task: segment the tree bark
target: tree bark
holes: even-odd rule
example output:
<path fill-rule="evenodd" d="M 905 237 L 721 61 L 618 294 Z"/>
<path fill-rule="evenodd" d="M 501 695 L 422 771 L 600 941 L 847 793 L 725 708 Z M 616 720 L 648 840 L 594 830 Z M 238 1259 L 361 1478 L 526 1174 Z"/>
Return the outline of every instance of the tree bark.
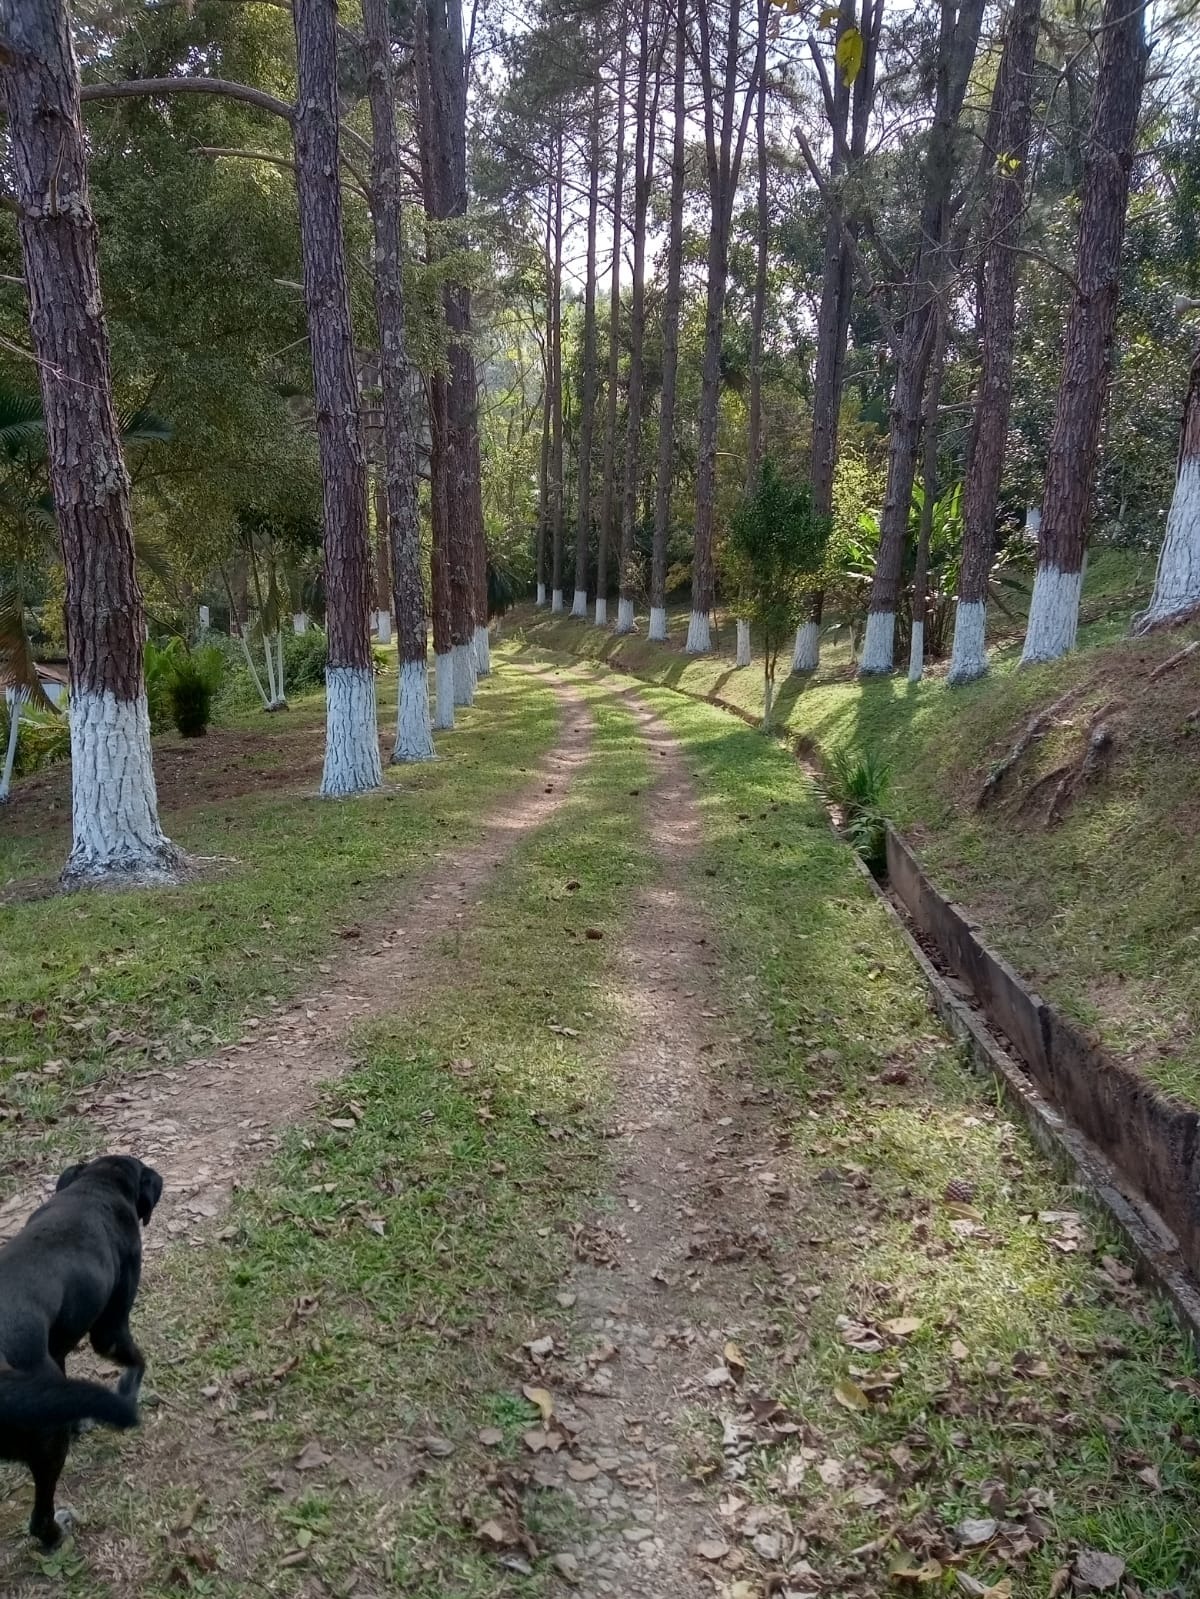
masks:
<path fill-rule="evenodd" d="M 608 555 L 616 481 L 619 362 L 620 352 L 620 269 L 623 227 L 625 148 L 625 95 L 628 60 L 628 39 L 621 12 L 618 7 L 617 24 L 621 36 L 616 98 L 616 128 L 613 191 L 613 223 L 606 400 L 606 416 L 601 505 L 598 535 L 595 623 L 599 627 L 607 623 Z"/>
<path fill-rule="evenodd" d="M 969 463 L 964 492 L 964 541 L 956 608 L 954 641 L 947 681 L 954 684 L 973 680 L 987 672 L 985 631 L 989 575 L 994 554 L 997 511 L 1011 406 L 1018 256 L 1016 249 L 1024 200 L 1031 128 L 1033 79 L 1042 0 L 1015 0 L 995 91 L 985 150 L 991 174 L 991 199 L 986 221 L 986 253 L 980 311 L 982 367 L 968 456 Z"/>
<path fill-rule="evenodd" d="M 758 79 L 755 113 L 756 146 L 755 276 L 751 306 L 751 338 L 749 360 L 748 424 L 746 490 L 748 495 L 754 492 L 765 447 L 762 410 L 763 330 L 767 288 L 769 225 L 768 194 L 768 165 L 766 139 L 766 83 L 767 7 L 760 5 L 756 68 Z"/>
<path fill-rule="evenodd" d="M 633 541 L 637 515 L 637 498 L 641 452 L 645 314 L 645 253 L 648 209 L 654 145 L 653 118 L 647 114 L 652 72 L 657 70 L 651 61 L 650 28 L 651 0 L 642 0 L 639 27 L 638 76 L 635 109 L 633 259 L 630 317 L 630 353 L 621 526 L 617 633 L 629 633 L 634 627 L 635 578 Z"/>
<path fill-rule="evenodd" d="M 121 877 L 168 880 L 181 860 L 159 825 L 143 672 L 144 612 L 135 565 L 129 486 L 112 392 L 109 346 L 101 299 L 96 231 L 90 201 L 77 65 L 61 0 L 6 6 L 3 71 L 0 86 L 7 118 L 11 174 L 43 404 L 51 483 L 65 564 L 72 763 L 72 847 L 63 875 L 72 884 Z"/>
<path fill-rule="evenodd" d="M 1192 617 L 1200 606 L 1200 351 L 1192 363 L 1184 408 L 1176 482 L 1159 559 L 1153 595 L 1145 612 L 1135 619 L 1134 631 L 1138 633 Z"/>
<path fill-rule="evenodd" d="M 859 672 L 864 675 L 889 673 L 893 666 L 895 622 L 919 443 L 925 382 L 934 342 L 935 307 L 940 302 L 950 270 L 949 232 L 952 214 L 952 192 L 957 165 L 957 128 L 978 45 L 985 0 L 966 0 L 957 13 L 953 0 L 942 0 L 934 115 L 924 167 L 921 229 L 899 344 L 896 381 L 892 399 L 887 482 L 876 565 Z"/>
<path fill-rule="evenodd" d="M 683 207 L 686 170 L 686 61 L 687 39 L 686 0 L 676 0 L 673 94 L 674 102 L 674 137 L 672 159 L 666 295 L 663 316 L 663 371 L 660 404 L 658 457 L 651 573 L 649 638 L 664 642 L 667 637 L 666 592 L 666 566 L 674 472 L 675 416 L 678 369 L 678 343 L 682 293 Z"/>
<path fill-rule="evenodd" d="M 1075 291 L 1067 328 L 1061 378 L 1049 448 L 1039 541 L 1039 559 L 1021 663 L 1055 659 L 1074 646 L 1095 467 L 1106 401 L 1129 185 L 1146 62 L 1143 0 L 1106 0 L 1083 186 Z"/>
<path fill-rule="evenodd" d="M 939 305 L 935 310 L 936 323 L 933 350 L 930 361 L 923 422 L 923 444 L 922 499 L 912 597 L 912 620 L 908 677 L 911 682 L 920 682 L 924 673 L 926 615 L 927 611 L 929 556 L 934 514 L 940 490 L 938 459 L 938 435 L 939 410 L 944 368 L 945 310 Z"/>
<path fill-rule="evenodd" d="M 383 396 L 384 468 L 380 535 L 383 552 L 390 551 L 399 662 L 399 682 L 394 762 L 426 760 L 434 756 L 427 679 L 427 613 L 421 558 L 416 446 L 403 293 L 399 159 L 387 0 L 363 0 L 372 132 L 372 207 L 375 259 L 375 296 Z M 381 615 L 388 602 L 386 586 L 380 600 Z"/>
<path fill-rule="evenodd" d="M 552 397 L 550 475 L 552 554 L 551 611 L 560 614 L 564 608 L 562 588 L 565 496 L 564 471 L 562 355 L 563 180 L 563 132 L 560 124 L 555 137 L 554 198 L 554 255 L 549 302 L 551 343 L 550 347 Z"/>
<path fill-rule="evenodd" d="M 571 613 L 573 617 L 586 618 L 589 554 L 592 522 L 591 499 L 592 458 L 597 379 L 596 364 L 597 331 L 596 327 L 597 243 L 599 194 L 601 85 L 599 62 L 597 58 L 593 87 L 588 140 L 589 179 L 583 349 L 583 372 L 578 470 L 578 501 L 574 593 Z"/>
<path fill-rule="evenodd" d="M 294 0 L 293 15 L 297 54 L 297 99 L 294 133 L 304 283 L 313 371 L 316 426 L 323 489 L 324 555 L 328 642 L 326 751 L 321 793 L 329 798 L 378 787 L 382 781 L 369 620 L 372 578 L 367 516 L 366 475 L 343 237 L 336 71 L 337 20 L 335 0 Z"/>

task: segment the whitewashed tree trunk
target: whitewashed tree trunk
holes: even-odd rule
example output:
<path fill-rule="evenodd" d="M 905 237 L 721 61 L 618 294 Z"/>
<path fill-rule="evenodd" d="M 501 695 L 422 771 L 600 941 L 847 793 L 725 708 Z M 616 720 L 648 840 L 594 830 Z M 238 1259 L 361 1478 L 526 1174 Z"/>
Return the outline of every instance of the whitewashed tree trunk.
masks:
<path fill-rule="evenodd" d="M 208 630 L 210 626 L 210 617 L 211 619 L 210 607 L 202 604 L 199 608 L 199 625 L 201 630 Z"/>
<path fill-rule="evenodd" d="M 924 623 L 920 621 L 913 621 L 908 668 L 908 680 L 915 683 L 922 681 L 924 666 Z"/>
<path fill-rule="evenodd" d="M 561 589 L 556 588 L 552 590 L 551 603 L 551 610 L 552 614 L 561 614 L 564 609 L 564 604 L 563 593 Z"/>
<path fill-rule="evenodd" d="M 118 699 L 110 692 L 76 690 L 70 702 L 74 844 L 63 875 L 67 884 L 82 884 L 125 872 L 142 880 L 170 881 L 179 858 L 158 823 L 156 789 L 152 770 L 149 713 L 144 692 L 133 702 Z"/>
<path fill-rule="evenodd" d="M 399 763 L 426 761 L 435 757 L 430 714 L 427 672 L 424 661 L 414 659 L 401 662 L 399 667 L 397 719 L 393 761 Z"/>
<path fill-rule="evenodd" d="M 751 663 L 751 646 L 750 625 L 748 621 L 740 618 L 736 622 L 736 654 L 735 663 L 737 667 L 748 667 Z"/>
<path fill-rule="evenodd" d="M 246 635 L 244 630 L 239 630 L 238 638 L 246 665 L 254 687 L 262 703 L 264 709 L 269 709 L 271 702 L 254 662 Z"/>
<path fill-rule="evenodd" d="M 302 635 L 306 633 L 308 628 L 308 619 L 307 614 L 301 611 L 293 613 L 292 619 L 293 631 L 295 635 Z"/>
<path fill-rule="evenodd" d="M 946 681 L 953 686 L 976 680 L 988 672 L 986 644 L 986 603 L 959 601 L 956 606 L 954 633 L 951 658 Z"/>
<path fill-rule="evenodd" d="M 380 644 L 386 646 L 390 644 L 392 636 L 391 619 L 390 611 L 386 609 L 380 609 L 377 613 L 377 637 Z"/>
<path fill-rule="evenodd" d="M 286 706 L 287 702 L 284 669 L 284 655 L 282 626 L 275 632 L 277 693 L 280 706 Z"/>
<path fill-rule="evenodd" d="M 632 599 L 625 597 L 618 597 L 618 614 L 615 630 L 617 634 L 628 634 L 634 632 L 634 604 Z"/>
<path fill-rule="evenodd" d="M 476 684 L 476 677 L 473 644 L 457 644 L 452 647 L 454 705 L 459 706 L 469 706 L 473 704 Z"/>
<path fill-rule="evenodd" d="M 652 606 L 650 612 L 648 637 L 653 641 L 660 642 L 666 642 L 668 638 L 667 612 L 665 606 Z"/>
<path fill-rule="evenodd" d="M 586 589 L 575 589 L 571 611 L 571 618 L 586 619 L 588 609 Z"/>
<path fill-rule="evenodd" d="M 475 666 L 477 679 L 491 675 L 490 648 L 490 635 L 488 625 L 477 622 L 474 637 Z"/>
<path fill-rule="evenodd" d="M 1034 585 L 1021 664 L 1025 665 L 1055 659 L 1073 649 L 1076 640 L 1083 571 L 1062 571 L 1048 564 L 1038 566 Z"/>
<path fill-rule="evenodd" d="M 762 729 L 765 733 L 771 732 L 774 698 L 774 683 L 771 677 L 764 675 L 764 707 Z"/>
<path fill-rule="evenodd" d="M 21 697 L 11 689 L 6 689 L 5 694 L 9 725 L 5 756 L 2 772 L 0 772 L 0 804 L 8 801 L 18 742 L 21 711 Z"/>
<path fill-rule="evenodd" d="M 863 647 L 858 670 L 863 675 L 887 675 L 893 670 L 895 619 L 894 613 L 889 611 L 868 612 Z"/>
<path fill-rule="evenodd" d="M 807 620 L 797 630 L 793 655 L 792 668 L 793 673 L 811 673 L 818 670 L 820 662 L 820 626 L 816 621 Z"/>
<path fill-rule="evenodd" d="M 1200 456 L 1181 463 L 1158 564 L 1153 595 L 1147 610 L 1136 619 L 1135 631 L 1140 632 L 1190 614 L 1200 605 Z"/>
<path fill-rule="evenodd" d="M 380 786 L 383 781 L 382 762 L 380 756 L 374 672 L 369 669 L 342 666 L 328 669 L 326 675 L 327 699 L 327 742 L 321 792 L 323 796 L 335 798 L 355 794 Z"/>
<path fill-rule="evenodd" d="M 709 614 L 706 610 L 693 610 L 690 615 L 689 626 L 685 647 L 687 654 L 706 654 L 711 648 L 711 638 Z"/>
<path fill-rule="evenodd" d="M 276 681 L 271 636 L 264 632 L 261 637 L 263 652 L 268 695 L 267 710 L 274 710 L 278 706 L 280 697 Z"/>
<path fill-rule="evenodd" d="M 435 702 L 434 729 L 440 731 L 454 730 L 455 724 L 454 670 L 453 649 L 443 652 L 435 652 Z"/>
<path fill-rule="evenodd" d="M 599 595 L 595 601 L 594 624 L 599 627 L 607 626 L 607 598 Z"/>
<path fill-rule="evenodd" d="M 535 604 L 539 607 L 544 607 L 547 602 L 546 586 L 544 582 L 538 581 L 537 587 Z"/>

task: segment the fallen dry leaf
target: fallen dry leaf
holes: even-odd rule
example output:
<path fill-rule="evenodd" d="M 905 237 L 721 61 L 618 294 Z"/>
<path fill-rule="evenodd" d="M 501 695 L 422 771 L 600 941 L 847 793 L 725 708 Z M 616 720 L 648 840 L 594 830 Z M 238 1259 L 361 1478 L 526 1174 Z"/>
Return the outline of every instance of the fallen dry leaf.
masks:
<path fill-rule="evenodd" d="M 599 1475 L 599 1467 L 591 1462 L 571 1461 L 567 1468 L 567 1475 L 573 1481 L 582 1483 L 590 1481 Z"/>
<path fill-rule="evenodd" d="M 481 1542 L 495 1548 L 506 1548 L 517 1541 L 513 1530 L 495 1518 L 490 1518 L 477 1527 L 477 1536 Z"/>
<path fill-rule="evenodd" d="M 722 1539 L 709 1539 L 702 1541 L 696 1545 L 693 1552 L 700 1558 L 706 1561 L 714 1563 L 724 1560 L 730 1551 L 730 1546 Z"/>
<path fill-rule="evenodd" d="M 731 1341 L 727 1341 L 724 1346 L 723 1353 L 725 1363 L 735 1382 L 740 1382 L 745 1374 L 745 1361 L 737 1344 Z"/>
<path fill-rule="evenodd" d="M 1083 1592 L 1102 1592 L 1118 1589 L 1126 1568 L 1126 1561 L 1121 1557 L 1095 1550 L 1080 1550 L 1075 1557 L 1072 1574 L 1076 1588 Z"/>
<path fill-rule="evenodd" d="M 298 1471 L 307 1471 L 317 1469 L 329 1463 L 331 1458 L 316 1440 L 310 1440 L 304 1446 L 295 1462 L 295 1466 Z"/>
<path fill-rule="evenodd" d="M 832 1391 L 834 1399 L 845 1408 L 852 1411 L 866 1411 L 869 1407 L 869 1398 L 860 1386 L 848 1378 L 842 1378 L 835 1383 Z"/>
<path fill-rule="evenodd" d="M 1137 1477 L 1155 1492 L 1161 1492 L 1162 1486 L 1159 1470 L 1154 1465 L 1148 1465 L 1137 1472 Z"/>
<path fill-rule="evenodd" d="M 544 1424 L 548 1425 L 553 1418 L 554 1410 L 554 1398 L 546 1388 L 528 1384 L 522 1386 L 522 1393 L 525 1399 L 537 1408 Z"/>
<path fill-rule="evenodd" d="M 889 1574 L 894 1580 L 909 1581 L 922 1585 L 936 1582 L 941 1578 L 943 1569 L 939 1561 L 934 1558 L 921 1562 L 908 1550 L 900 1550 L 893 1556 L 888 1568 Z"/>
<path fill-rule="evenodd" d="M 480 1443 L 486 1447 L 495 1447 L 503 1442 L 503 1433 L 501 1429 L 496 1427 L 487 1427 L 480 1430 L 477 1436 Z"/>
<path fill-rule="evenodd" d="M 999 1527 L 998 1521 L 993 1518 L 966 1518 L 957 1525 L 955 1532 L 961 1546 L 969 1548 L 978 1547 L 989 1542 L 995 1537 Z"/>
<path fill-rule="evenodd" d="M 908 1338 L 917 1332 L 923 1324 L 922 1319 L 915 1317 L 902 1317 L 883 1321 L 882 1326 L 891 1336 L 898 1339 Z"/>
<path fill-rule="evenodd" d="M 533 1453 L 548 1451 L 556 1454 L 563 1446 L 565 1439 L 561 1433 L 548 1431 L 543 1428 L 536 1428 L 526 1431 L 522 1436 L 525 1446 Z"/>

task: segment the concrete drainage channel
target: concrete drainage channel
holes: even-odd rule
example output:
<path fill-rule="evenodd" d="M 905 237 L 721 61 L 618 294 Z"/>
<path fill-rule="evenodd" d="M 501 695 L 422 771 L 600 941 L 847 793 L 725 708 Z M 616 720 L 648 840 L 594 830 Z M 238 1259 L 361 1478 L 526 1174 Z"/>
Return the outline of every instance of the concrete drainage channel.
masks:
<path fill-rule="evenodd" d="M 1140 1265 L 1140 1275 L 1167 1298 L 1184 1330 L 1200 1346 L 1200 1114 L 1166 1098 L 1125 1065 L 1105 1053 L 1030 990 L 1001 957 L 987 947 L 963 912 L 936 891 L 899 833 L 889 827 L 887 841 L 888 880 L 881 884 L 856 855 L 863 877 L 891 915 L 925 979 L 935 1009 L 949 1030 L 964 1043 L 972 1066 L 998 1081 L 1010 1109 L 1024 1121 L 1036 1145 L 1107 1211 Z M 697 702 L 709 704 L 755 726 L 759 719 L 716 696 L 658 684 Z M 545 657 L 596 670 L 597 663 L 534 646 Z M 811 771 L 815 763 L 784 736 L 785 747 Z"/>

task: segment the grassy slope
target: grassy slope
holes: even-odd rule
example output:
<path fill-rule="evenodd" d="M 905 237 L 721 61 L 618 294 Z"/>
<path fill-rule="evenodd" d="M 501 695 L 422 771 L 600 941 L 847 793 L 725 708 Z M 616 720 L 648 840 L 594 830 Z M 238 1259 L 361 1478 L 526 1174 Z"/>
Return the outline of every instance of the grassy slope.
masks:
<path fill-rule="evenodd" d="M 334 804 L 316 801 L 309 784 L 294 784 L 283 769 L 278 782 L 237 797 L 165 814 L 169 835 L 195 855 L 228 858 L 197 882 L 149 892 L 57 896 L 6 905 L 0 913 L 0 1079 L 5 1103 L 33 1127 L 58 1118 L 81 1083 L 137 1065 L 195 1055 L 239 1034 L 244 1016 L 296 991 L 346 928 L 398 895 L 406 878 L 426 868 L 432 851 L 471 838 L 491 805 L 530 782 L 532 768 L 554 741 L 559 713 L 550 691 L 508 679 L 487 684 L 477 709 L 461 714 L 457 731 L 441 740 L 436 763 L 389 771 L 387 793 Z M 26 827 L 10 839 L 0 832 L 0 883 L 56 870 L 65 852 L 62 815 L 47 815 L 45 831 L 31 831 L 19 794 L 11 816 Z M 323 733 L 321 707 L 310 704 L 282 717 L 257 717 L 253 724 L 261 746 L 252 759 L 269 771 L 275 743 L 308 733 L 319 754 Z M 200 758 L 218 760 L 222 749 L 215 737 Z M 69 1146 L 69 1129 L 59 1127 L 54 1142 Z M 11 1178 L 18 1163 L 4 1162 Z"/>
<path fill-rule="evenodd" d="M 607 1102 L 606 1066 L 626 1032 L 608 968 L 634 888 L 654 871 L 628 795 L 646 784 L 648 761 L 624 710 L 598 702 L 597 760 L 579 777 L 565 811 L 507 860 L 461 947 L 469 983 L 359 1037 L 360 1068 L 240 1196 L 219 1247 L 158 1256 L 137 1318 L 167 1410 L 137 1439 L 87 1438 L 69 1469 L 101 1528 L 45 1563 L 16 1540 L 17 1504 L 0 1520 L 0 1588 L 53 1574 L 71 1599 L 279 1593 L 404 1593 L 410 1599 L 492 1599 L 543 1594 L 553 1583 L 544 1563 L 528 1578 L 503 1570 L 481 1551 L 470 1529 L 496 1505 L 487 1480 L 498 1467 L 527 1465 L 517 1439 L 535 1415 L 519 1395 L 522 1340 L 570 1325 L 552 1297 L 570 1249 L 568 1224 L 582 1197 L 603 1181 L 604 1146 L 593 1133 Z M 1184 1579 L 1196 1540 L 1190 1362 L 1164 1316 L 1101 1268 L 1106 1239 L 1087 1230 L 1067 1255 L 1050 1243 L 1062 1224 L 1036 1217 L 1074 1204 L 931 1025 L 919 979 L 891 927 L 827 827 L 804 776 L 780 750 L 713 710 L 658 692 L 653 699 L 683 740 L 703 811 L 705 843 L 689 884 L 709 915 L 739 1046 L 780 1097 L 780 1152 L 804 1233 L 786 1284 L 764 1279 L 753 1302 L 776 1306 L 777 1338 L 745 1352 L 757 1387 L 777 1394 L 805 1424 L 791 1443 L 753 1455 L 745 1488 L 772 1499 L 793 1458 L 809 1461 L 792 1508 L 826 1593 L 881 1594 L 892 1547 L 852 1560 L 846 1552 L 895 1529 L 910 1549 L 981 1509 L 980 1483 L 999 1477 L 1014 1507 L 1034 1494 L 1047 1528 L 1045 1543 L 1011 1569 L 990 1549 L 966 1563 L 980 1579 L 1013 1578 L 1012 1599 L 1040 1599 L 1076 1543 L 1120 1552 L 1148 1594 Z M 905 1347 L 874 1357 L 845 1349 L 837 1315 L 920 1318 Z M 892 1401 L 859 1415 L 834 1402 L 831 1385 L 853 1371 L 863 1381 L 891 1371 Z M 527 1492 L 526 1520 L 548 1553 L 568 1535 L 561 1500 Z M 702 1474 L 720 1459 L 720 1436 L 711 1419 L 683 1417 Z M 975 1228 L 939 1203 L 949 1176 L 976 1183 Z M 904 1062 L 909 1082 L 881 1088 L 879 1067 Z M 108 1584 L 92 1567 L 97 1541 L 121 1579 Z M 849 1164 L 867 1180 L 830 1186 L 824 1173 Z M 484 1425 L 500 1429 L 500 1448 L 481 1449 L 474 1435 Z M 1132 1358 L 1107 1359 L 1100 1339 L 1118 1340 Z M 292 1464 L 314 1442 L 321 1453 L 299 1474 Z M 127 1494 L 109 1492 L 123 1463 L 132 1480 Z M 1136 1473 L 1150 1465 L 1163 1486 L 1152 1493 Z M 893 1469 L 887 1452 L 903 1443 L 910 1463 Z"/>
<path fill-rule="evenodd" d="M 1098 619 L 1083 630 L 1080 652 L 1056 664 L 1018 673 L 1014 650 L 1003 653 L 989 681 L 951 692 L 938 674 L 915 686 L 900 678 L 860 686 L 850 676 L 845 646 L 832 651 L 817 680 L 785 679 L 779 697 L 780 724 L 828 757 L 840 750 L 877 752 L 893 766 L 890 812 L 918 847 L 937 883 L 976 917 L 991 940 L 1049 997 L 1135 1061 L 1160 1085 L 1200 1104 L 1200 969 L 1195 885 L 1200 879 L 1200 840 L 1195 807 L 1200 737 L 1188 716 L 1200 705 L 1200 656 L 1152 685 L 1148 673 L 1185 641 L 1177 632 L 1134 643 L 1123 638 L 1130 606 L 1128 571 L 1122 564 L 1097 562 L 1087 608 Z M 760 712 L 761 668 L 734 671 L 727 656 L 694 660 L 639 638 L 623 640 L 568 621 L 549 622 L 524 614 L 515 621 L 529 643 L 622 665 L 643 678 Z M 1074 801 L 1058 827 L 1044 825 L 1048 791 L 1029 793 L 1038 778 L 1082 750 L 1090 713 L 1117 698 L 1125 703 L 1112 717 L 1119 737 L 1111 768 Z M 975 805 L 982 781 L 1035 713 L 1075 686 L 1079 697 L 1024 761 L 1004 802 L 981 815 Z"/>

